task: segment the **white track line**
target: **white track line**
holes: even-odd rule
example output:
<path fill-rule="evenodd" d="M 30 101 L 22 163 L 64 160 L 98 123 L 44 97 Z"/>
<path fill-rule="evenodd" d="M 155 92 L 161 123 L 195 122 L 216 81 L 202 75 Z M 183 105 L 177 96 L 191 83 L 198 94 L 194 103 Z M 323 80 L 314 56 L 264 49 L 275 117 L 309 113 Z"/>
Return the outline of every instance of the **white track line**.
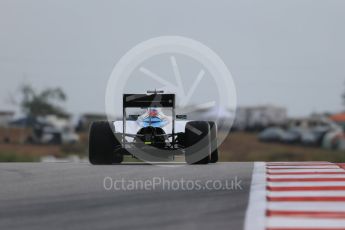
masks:
<path fill-rule="evenodd" d="M 266 165 L 279 164 L 332 164 L 332 163 L 325 161 L 296 161 L 288 162 L 284 161 L 286 162 L 266 162 Z"/>
<path fill-rule="evenodd" d="M 268 182 L 267 185 L 270 186 L 275 187 L 273 186 L 280 187 L 300 187 L 321 186 L 344 186 L 344 182 Z"/>
<path fill-rule="evenodd" d="M 314 172 L 312 173 L 321 172 L 344 172 L 344 169 L 338 168 L 330 169 L 268 169 L 267 172 L 270 173 L 284 173 L 301 172 Z"/>
<path fill-rule="evenodd" d="M 345 202 L 268 202 L 267 207 L 268 210 L 275 210 L 282 211 L 280 210 L 289 211 L 316 211 L 314 210 L 321 211 L 345 211 Z"/>
<path fill-rule="evenodd" d="M 252 175 L 252 179 L 250 193 L 248 208 L 247 208 L 244 226 L 244 230 L 264 230 L 266 227 L 266 171 L 264 162 L 255 162 Z"/>
<path fill-rule="evenodd" d="M 296 163 L 298 164 L 292 163 L 268 163 L 265 165 L 269 167 L 272 166 L 330 166 L 335 164 L 329 163 Z"/>
<path fill-rule="evenodd" d="M 316 229 L 321 228 L 325 228 L 329 229 L 334 228 L 344 228 L 345 224 L 345 220 L 343 219 L 316 219 L 300 218 L 278 217 L 270 217 L 267 222 L 268 228 L 295 228 L 300 229 L 301 227 L 308 228 L 314 228 Z"/>
<path fill-rule="evenodd" d="M 318 196 L 327 197 L 331 197 L 335 196 L 336 197 L 341 196 L 345 196 L 345 191 L 285 191 L 283 192 L 267 192 L 267 195 L 271 197 L 320 197 Z"/>
<path fill-rule="evenodd" d="M 293 168 L 294 169 L 301 169 L 299 168 L 306 169 L 325 169 L 323 168 L 327 169 L 331 168 L 335 169 L 339 169 L 340 168 L 336 165 L 329 165 L 315 166 L 303 165 L 305 166 L 299 165 L 295 165 L 297 166 L 268 166 L 267 169 L 279 169 L 284 168 L 289 169 Z"/>
<path fill-rule="evenodd" d="M 293 178 L 291 179 L 306 178 L 345 178 L 345 174 L 304 174 L 306 175 L 300 174 L 302 175 L 268 175 L 267 178 L 274 179 Z"/>

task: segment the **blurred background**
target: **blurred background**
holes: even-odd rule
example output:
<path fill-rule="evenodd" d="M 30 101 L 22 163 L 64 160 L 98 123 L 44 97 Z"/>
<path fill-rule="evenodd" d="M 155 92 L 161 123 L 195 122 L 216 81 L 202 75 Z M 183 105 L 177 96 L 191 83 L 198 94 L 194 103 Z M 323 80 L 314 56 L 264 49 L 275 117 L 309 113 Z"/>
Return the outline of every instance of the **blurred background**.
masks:
<path fill-rule="evenodd" d="M 236 85 L 238 106 L 236 112 L 221 108 L 222 120 L 235 120 L 230 133 L 218 131 L 228 137 L 220 147 L 220 160 L 225 161 L 254 161 L 319 160 L 345 162 L 345 138 L 344 134 L 345 120 L 345 70 L 344 66 L 345 40 L 345 2 L 341 0 L 324 1 L 320 0 L 278 1 L 165 1 L 119 1 L 92 1 L 0 0 L 0 161 L 87 161 L 88 128 L 91 121 L 106 119 L 104 101 L 107 82 L 115 63 L 130 49 L 137 44 L 152 37 L 167 35 L 178 35 L 196 39 L 211 48 L 221 57 L 232 73 Z M 195 111 L 194 117 L 211 120 L 215 113 L 211 110 Z"/>

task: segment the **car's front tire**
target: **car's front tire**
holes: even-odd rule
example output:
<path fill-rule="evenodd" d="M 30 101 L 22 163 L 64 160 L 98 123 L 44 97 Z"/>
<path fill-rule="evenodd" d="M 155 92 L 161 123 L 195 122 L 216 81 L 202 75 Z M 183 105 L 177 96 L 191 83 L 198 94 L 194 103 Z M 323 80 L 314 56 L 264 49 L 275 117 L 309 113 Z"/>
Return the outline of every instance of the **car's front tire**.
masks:
<path fill-rule="evenodd" d="M 114 153 L 115 149 L 120 146 L 119 142 L 115 137 L 108 121 L 97 121 L 92 123 L 90 127 L 89 138 L 89 160 L 91 164 L 96 165 L 107 165 L 115 163 L 121 163 L 123 160 L 123 155 L 119 155 Z"/>

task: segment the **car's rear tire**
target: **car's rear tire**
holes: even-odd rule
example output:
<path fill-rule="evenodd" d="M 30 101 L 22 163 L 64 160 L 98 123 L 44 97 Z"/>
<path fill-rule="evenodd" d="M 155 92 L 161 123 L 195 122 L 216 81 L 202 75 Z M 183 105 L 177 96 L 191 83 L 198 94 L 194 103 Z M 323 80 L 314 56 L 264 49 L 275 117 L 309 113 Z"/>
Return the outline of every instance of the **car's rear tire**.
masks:
<path fill-rule="evenodd" d="M 116 139 L 110 126 L 109 122 L 105 121 L 96 121 L 91 124 L 89 135 L 89 160 L 91 164 L 96 165 L 108 165 L 114 163 L 121 163 L 123 160 L 123 155 L 115 154 L 114 151 L 116 148 L 120 146 L 120 142 Z"/>
<path fill-rule="evenodd" d="M 186 148 L 185 153 L 185 157 L 187 164 L 208 164 L 210 160 L 211 149 L 210 126 L 208 122 L 202 121 L 191 121 L 187 123 L 185 129 L 185 146 Z M 200 160 L 200 154 L 204 157 Z"/>
<path fill-rule="evenodd" d="M 210 163 L 214 163 L 218 162 L 218 153 L 217 130 L 217 124 L 213 121 L 209 121 L 210 128 L 211 146 L 211 150 L 212 152 L 210 158 Z"/>

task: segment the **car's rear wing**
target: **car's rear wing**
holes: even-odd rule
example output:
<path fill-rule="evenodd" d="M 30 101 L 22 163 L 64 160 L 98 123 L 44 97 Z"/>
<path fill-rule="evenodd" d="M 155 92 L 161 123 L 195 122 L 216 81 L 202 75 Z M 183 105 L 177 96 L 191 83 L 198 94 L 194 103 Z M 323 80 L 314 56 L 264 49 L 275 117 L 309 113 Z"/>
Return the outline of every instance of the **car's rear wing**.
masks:
<path fill-rule="evenodd" d="M 169 107 L 171 108 L 175 108 L 175 94 L 124 94 L 123 97 L 123 106 L 124 108 L 137 107 L 141 108 L 144 107 L 161 107 L 165 108 Z"/>
<path fill-rule="evenodd" d="M 123 124 L 122 143 L 124 148 L 125 146 L 126 124 L 125 120 L 126 118 L 126 108 L 146 108 L 150 107 L 167 108 L 171 108 L 172 110 L 172 143 L 175 144 L 175 94 L 158 94 L 161 92 L 154 90 L 151 95 L 151 91 L 148 91 L 148 94 L 123 94 Z"/>

